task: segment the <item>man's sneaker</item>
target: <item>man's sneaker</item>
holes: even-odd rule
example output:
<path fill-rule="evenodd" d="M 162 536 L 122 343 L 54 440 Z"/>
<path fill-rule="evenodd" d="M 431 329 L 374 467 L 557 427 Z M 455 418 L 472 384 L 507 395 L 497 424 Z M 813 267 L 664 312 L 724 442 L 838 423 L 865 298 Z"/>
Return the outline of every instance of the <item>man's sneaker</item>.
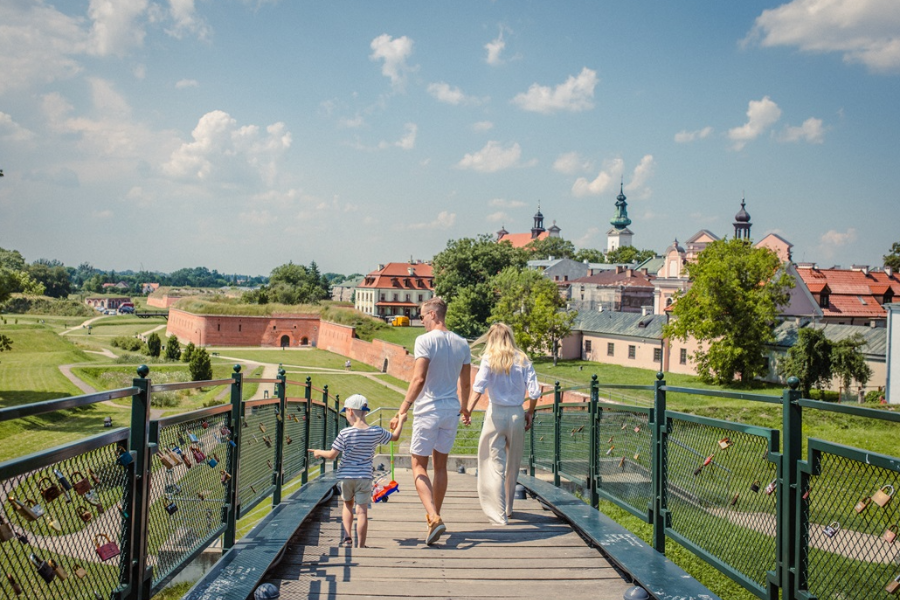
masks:
<path fill-rule="evenodd" d="M 435 514 L 434 519 L 427 515 L 426 517 L 428 524 L 426 539 L 425 541 L 426 545 L 431 545 L 438 541 L 441 536 L 446 532 L 446 527 L 443 523 L 441 517 Z"/>

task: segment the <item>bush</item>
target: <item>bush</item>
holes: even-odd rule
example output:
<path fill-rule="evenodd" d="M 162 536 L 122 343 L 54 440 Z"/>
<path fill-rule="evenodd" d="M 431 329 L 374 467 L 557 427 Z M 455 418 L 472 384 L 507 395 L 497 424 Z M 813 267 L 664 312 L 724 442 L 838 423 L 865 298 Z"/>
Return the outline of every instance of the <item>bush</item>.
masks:
<path fill-rule="evenodd" d="M 189 365 L 192 381 L 202 381 L 212 379 L 212 369 L 211 360 L 209 355 L 204 348 L 196 348 L 193 353 Z"/>
<path fill-rule="evenodd" d="M 165 353 L 166 360 L 177 361 L 181 358 L 181 350 L 179 342 L 176 336 L 174 336 L 169 337 L 166 344 Z"/>
<path fill-rule="evenodd" d="M 17 296 L 8 300 L 1 308 L 6 312 L 20 314 L 34 314 L 58 316 L 69 316 L 90 317 L 96 315 L 96 312 L 86 305 L 76 300 L 50 298 L 46 297 L 35 297 Z"/>
<path fill-rule="evenodd" d="M 147 342 L 147 354 L 152 357 L 159 357 L 161 352 L 161 340 L 158 335 L 154 332 L 148 337 Z"/>
<path fill-rule="evenodd" d="M 181 356 L 181 360 L 184 362 L 189 363 L 191 360 L 196 347 L 192 342 L 189 342 L 182 351 Z"/>
<path fill-rule="evenodd" d="M 123 350 L 131 352 L 139 352 L 143 351 L 144 343 L 139 339 L 134 337 L 124 336 L 116 336 L 111 342 L 111 346 L 123 349 Z"/>
<path fill-rule="evenodd" d="M 168 408 L 178 406 L 180 403 L 180 397 L 174 392 L 158 392 L 151 395 L 151 407 L 159 407 Z"/>

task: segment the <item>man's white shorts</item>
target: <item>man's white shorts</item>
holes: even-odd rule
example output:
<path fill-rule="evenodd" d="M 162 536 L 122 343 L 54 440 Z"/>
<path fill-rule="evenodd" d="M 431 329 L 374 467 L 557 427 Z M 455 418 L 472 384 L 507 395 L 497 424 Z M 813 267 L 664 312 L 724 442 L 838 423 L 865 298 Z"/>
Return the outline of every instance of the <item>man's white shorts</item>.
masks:
<path fill-rule="evenodd" d="M 449 454 L 453 446 L 459 422 L 459 406 L 451 408 L 440 408 L 421 415 L 416 414 L 413 423 L 413 429 L 410 450 L 411 454 L 419 456 L 430 456 L 434 450 L 443 454 Z"/>

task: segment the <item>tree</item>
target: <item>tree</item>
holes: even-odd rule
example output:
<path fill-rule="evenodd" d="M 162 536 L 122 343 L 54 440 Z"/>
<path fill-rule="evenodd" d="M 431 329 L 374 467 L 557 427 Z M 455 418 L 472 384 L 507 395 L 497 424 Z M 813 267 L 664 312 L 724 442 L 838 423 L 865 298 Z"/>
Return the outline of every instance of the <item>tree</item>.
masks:
<path fill-rule="evenodd" d="M 857 381 L 860 386 L 865 386 L 872 375 L 872 369 L 866 364 L 864 355 L 860 350 L 866 343 L 864 338 L 858 333 L 832 344 L 831 362 L 833 374 L 840 379 L 842 390 L 849 393 L 851 380 Z"/>
<path fill-rule="evenodd" d="M 581 262 L 586 260 L 590 263 L 606 263 L 606 258 L 604 254 L 601 250 L 587 248 L 582 248 L 575 253 L 574 260 Z"/>
<path fill-rule="evenodd" d="M 808 328 L 798 330 L 797 342 L 788 350 L 786 358 L 781 361 L 779 369 L 784 377 L 795 376 L 800 380 L 800 386 L 804 397 L 808 398 L 813 387 L 820 389 L 829 383 L 832 378 L 832 343 L 826 337 L 822 329 Z"/>
<path fill-rule="evenodd" d="M 196 348 L 193 342 L 189 342 L 182 351 L 181 356 L 181 361 L 189 363 L 193 356 L 193 354 Z"/>
<path fill-rule="evenodd" d="M 166 343 L 165 354 L 165 360 L 178 361 L 181 356 L 181 351 L 180 344 L 176 336 L 172 335 L 168 339 Z"/>
<path fill-rule="evenodd" d="M 189 370 L 193 381 L 203 381 L 212 379 L 212 368 L 210 356 L 205 349 L 201 347 L 194 350 L 189 363 Z"/>
<path fill-rule="evenodd" d="M 507 267 L 524 268 L 530 253 L 524 250 L 515 248 L 510 243 L 496 243 L 492 235 L 484 234 L 476 238 L 465 238 L 449 241 L 446 248 L 435 256 L 432 264 L 435 277 L 435 294 L 442 297 L 449 303 L 459 294 L 461 289 L 485 283 Z"/>
<path fill-rule="evenodd" d="M 892 245 L 890 253 L 883 257 L 884 262 L 884 266 L 892 268 L 895 272 L 900 272 L 900 242 L 896 242 Z"/>
<path fill-rule="evenodd" d="M 474 286 L 462 288 L 456 296 L 448 305 L 446 317 L 446 326 L 452 331 L 466 338 L 474 338 L 482 334 L 487 329 L 487 323 L 494 301 L 494 293 L 492 287 L 485 282 Z"/>
<path fill-rule="evenodd" d="M 606 254 L 606 263 L 622 263 L 624 264 L 639 263 L 656 256 L 655 251 L 647 249 L 641 250 L 631 246 L 620 246 Z"/>
<path fill-rule="evenodd" d="M 67 298 L 71 289 L 69 274 L 65 267 L 57 261 L 52 261 L 58 264 L 52 264 L 50 261 L 40 260 L 28 267 L 27 271 L 31 278 L 44 286 L 45 290 L 45 295 L 55 298 Z"/>
<path fill-rule="evenodd" d="M 0 334 L 0 352 L 7 351 L 12 351 L 12 340 L 5 335 Z"/>
<path fill-rule="evenodd" d="M 151 333 L 147 340 L 147 354 L 152 357 L 159 357 L 161 352 L 161 340 L 157 333 L 153 332 L 155 333 Z"/>
<path fill-rule="evenodd" d="M 525 246 L 526 250 L 532 251 L 531 259 L 538 260 L 547 259 L 551 257 L 558 259 L 561 258 L 567 258 L 572 259 L 575 255 L 575 248 L 572 242 L 559 237 L 547 237 L 543 239 L 536 239 Z"/>
<path fill-rule="evenodd" d="M 29 275 L 24 259 L 18 251 L 0 249 L 0 304 L 6 302 L 13 293 L 22 293 L 30 295 L 42 295 L 44 291 L 44 286 Z"/>
<path fill-rule="evenodd" d="M 518 345 L 531 356 L 544 355 L 548 350 L 553 356 L 555 365 L 560 340 L 569 334 L 576 314 L 564 312 L 565 303 L 556 285 L 536 271 L 517 269 L 510 266 L 495 277 L 492 283 L 499 296 L 490 316 L 490 322 L 503 322 L 512 327 Z"/>
<path fill-rule="evenodd" d="M 705 348 L 697 351 L 694 356 L 699 374 L 703 381 L 730 384 L 738 372 L 743 384 L 767 371 L 766 345 L 774 340 L 774 327 L 779 308 L 788 302 L 788 290 L 794 286 L 792 277 L 780 269 L 780 261 L 774 252 L 765 248 L 755 248 L 740 239 L 711 242 L 699 255 L 697 261 L 685 265 L 692 284 L 687 292 L 678 295 L 672 309 L 674 320 L 664 327 L 664 335 L 682 340 L 692 337 L 701 342 Z"/>

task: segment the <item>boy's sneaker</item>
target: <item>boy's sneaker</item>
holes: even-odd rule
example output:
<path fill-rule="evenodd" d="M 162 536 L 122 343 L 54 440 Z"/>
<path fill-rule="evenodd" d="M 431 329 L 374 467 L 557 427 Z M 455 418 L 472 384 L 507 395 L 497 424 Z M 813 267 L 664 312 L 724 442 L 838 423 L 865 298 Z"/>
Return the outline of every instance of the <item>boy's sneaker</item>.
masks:
<path fill-rule="evenodd" d="M 444 525 L 440 516 L 436 514 L 433 518 L 427 515 L 426 516 L 426 520 L 428 524 L 426 539 L 425 541 L 426 545 L 431 545 L 438 541 L 441 536 L 446 532 L 446 526 Z"/>

